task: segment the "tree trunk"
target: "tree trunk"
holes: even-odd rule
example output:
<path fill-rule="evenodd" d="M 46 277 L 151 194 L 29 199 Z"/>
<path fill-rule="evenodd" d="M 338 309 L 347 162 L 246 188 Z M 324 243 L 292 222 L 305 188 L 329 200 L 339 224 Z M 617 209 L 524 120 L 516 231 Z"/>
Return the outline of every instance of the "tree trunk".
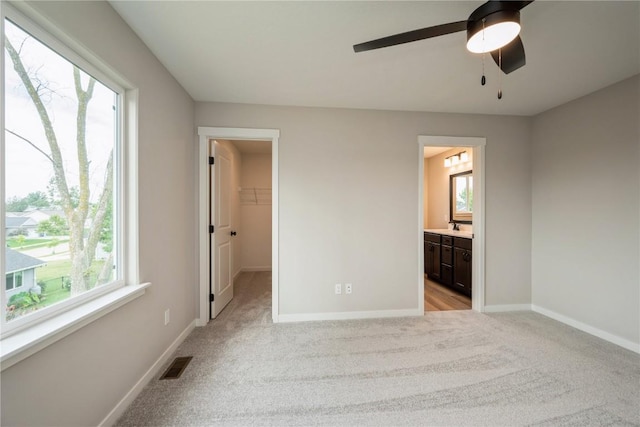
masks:
<path fill-rule="evenodd" d="M 96 282 L 96 286 L 104 284 L 110 281 L 113 268 L 113 252 L 111 252 L 106 259 L 100 272 Z"/>

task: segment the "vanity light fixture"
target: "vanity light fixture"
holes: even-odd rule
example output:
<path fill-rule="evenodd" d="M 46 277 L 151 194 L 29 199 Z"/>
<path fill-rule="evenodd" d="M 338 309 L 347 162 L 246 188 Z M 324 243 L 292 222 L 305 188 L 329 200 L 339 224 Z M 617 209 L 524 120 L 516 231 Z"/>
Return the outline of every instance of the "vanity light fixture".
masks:
<path fill-rule="evenodd" d="M 460 163 L 468 162 L 469 160 L 468 152 L 464 151 L 453 155 L 446 157 L 444 161 L 444 166 L 447 167 L 451 167 L 456 165 Z"/>

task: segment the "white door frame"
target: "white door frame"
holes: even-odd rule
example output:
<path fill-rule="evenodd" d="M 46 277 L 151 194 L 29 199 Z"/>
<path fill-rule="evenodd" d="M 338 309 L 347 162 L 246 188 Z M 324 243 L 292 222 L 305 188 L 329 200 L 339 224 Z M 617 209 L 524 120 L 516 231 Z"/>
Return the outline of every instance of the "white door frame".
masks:
<path fill-rule="evenodd" d="M 482 137 L 423 136 L 421 134 L 418 138 L 419 156 L 419 216 L 418 251 L 420 259 L 419 263 L 418 282 L 419 310 L 424 311 L 424 240 L 423 236 L 424 226 L 424 146 L 453 147 L 470 147 L 474 148 L 473 155 L 474 201 L 473 214 L 472 271 L 472 311 L 484 312 L 485 302 L 485 158 L 486 138 Z"/>
<path fill-rule="evenodd" d="M 209 202 L 208 155 L 208 141 L 212 139 L 237 140 L 251 140 L 271 142 L 272 146 L 272 316 L 274 323 L 278 323 L 278 306 L 279 272 L 278 253 L 279 241 L 278 224 L 279 220 L 278 213 L 278 143 L 280 131 L 275 129 L 228 128 L 218 127 L 198 127 L 199 142 L 198 153 L 198 184 L 199 212 L 198 227 L 199 261 L 199 289 L 198 298 L 199 314 L 196 322 L 197 326 L 205 326 L 209 321 L 209 264 L 210 260 L 208 211 Z"/>

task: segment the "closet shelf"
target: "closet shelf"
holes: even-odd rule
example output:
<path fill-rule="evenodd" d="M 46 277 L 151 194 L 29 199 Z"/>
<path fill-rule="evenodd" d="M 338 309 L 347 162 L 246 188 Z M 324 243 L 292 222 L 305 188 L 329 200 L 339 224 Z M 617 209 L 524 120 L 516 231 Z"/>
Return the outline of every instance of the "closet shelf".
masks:
<path fill-rule="evenodd" d="M 239 193 L 240 191 L 240 205 L 272 205 L 272 188 L 246 187 L 241 187 Z"/>

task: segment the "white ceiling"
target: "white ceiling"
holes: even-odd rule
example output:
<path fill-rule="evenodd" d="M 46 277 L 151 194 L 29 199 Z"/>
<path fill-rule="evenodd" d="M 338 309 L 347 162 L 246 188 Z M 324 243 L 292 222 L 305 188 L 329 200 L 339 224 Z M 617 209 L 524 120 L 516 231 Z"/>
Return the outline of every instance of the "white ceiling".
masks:
<path fill-rule="evenodd" d="M 241 154 L 271 154 L 272 150 L 272 146 L 271 141 L 244 140 L 234 140 L 231 141 Z"/>
<path fill-rule="evenodd" d="M 425 146 L 424 149 L 424 158 L 429 158 L 435 156 L 453 148 L 455 147 L 443 147 L 429 146 Z"/>
<path fill-rule="evenodd" d="M 527 66 L 502 77 L 503 99 L 497 100 L 499 72 L 489 55 L 486 59 L 487 86 L 481 87 L 482 58 L 465 50 L 465 32 L 378 50 L 354 54 L 352 44 L 419 28 L 466 19 L 481 2 L 364 1 L 232 2 L 210 1 L 111 1 L 112 5 L 196 101 L 444 112 L 533 115 L 587 94 L 640 72 L 640 5 L 639 1 L 563 2 L 537 0 L 522 10 L 522 36 L 527 56 Z"/>

